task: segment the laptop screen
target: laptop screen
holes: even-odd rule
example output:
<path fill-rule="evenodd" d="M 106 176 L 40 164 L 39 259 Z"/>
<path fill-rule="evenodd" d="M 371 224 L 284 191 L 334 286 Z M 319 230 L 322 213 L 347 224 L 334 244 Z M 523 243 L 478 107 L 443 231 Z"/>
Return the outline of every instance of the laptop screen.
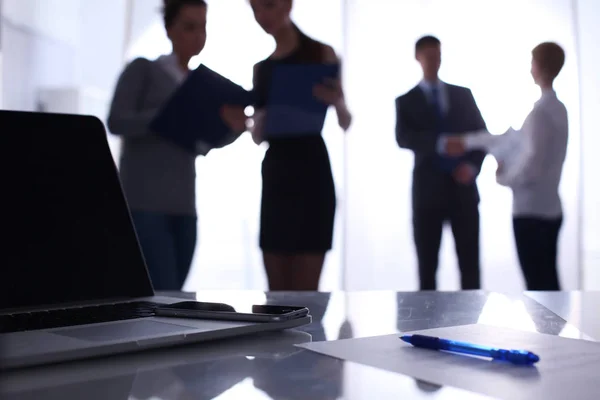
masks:
<path fill-rule="evenodd" d="M 4 215 L 0 228 L 2 234 L 0 256 L 0 309 L 44 305 L 121 297 L 142 297 L 154 294 L 132 224 L 102 123 L 94 117 L 0 111 L 2 161 L 0 171 L 3 183 L 1 210 Z"/>

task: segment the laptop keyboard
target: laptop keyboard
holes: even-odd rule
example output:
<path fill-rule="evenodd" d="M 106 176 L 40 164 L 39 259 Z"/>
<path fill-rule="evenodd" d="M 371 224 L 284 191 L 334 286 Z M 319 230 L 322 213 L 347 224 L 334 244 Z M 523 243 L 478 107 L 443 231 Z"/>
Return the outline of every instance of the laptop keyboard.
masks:
<path fill-rule="evenodd" d="M 141 302 L 132 302 L 91 306 L 24 313 L 5 315 L 0 315 L 0 333 L 8 333 L 73 326 L 97 323 L 126 320 L 149 317 L 154 316 L 154 311 L 160 304 L 148 302 Z"/>

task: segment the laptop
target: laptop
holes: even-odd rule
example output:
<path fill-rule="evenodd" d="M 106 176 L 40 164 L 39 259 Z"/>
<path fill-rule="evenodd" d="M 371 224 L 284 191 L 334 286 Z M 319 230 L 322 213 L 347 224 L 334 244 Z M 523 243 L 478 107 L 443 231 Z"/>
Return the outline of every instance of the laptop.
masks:
<path fill-rule="evenodd" d="M 155 294 L 145 265 L 102 122 L 90 116 L 25 112 L 0 111 L 2 161 L 0 171 L 3 188 L 1 208 L 3 215 L 0 230 L 4 239 L 0 252 L 0 369 L 18 368 L 211 340 L 260 332 L 294 328 L 311 322 L 311 316 L 283 322 L 260 323 L 161 318 L 152 315 L 157 306 L 175 303 L 183 299 Z"/>
<path fill-rule="evenodd" d="M 183 383 L 201 399 L 216 398 L 221 393 L 253 374 L 258 369 L 257 364 L 277 365 L 282 361 L 304 351 L 295 345 L 312 341 L 311 334 L 298 330 L 277 332 L 269 332 L 226 341 L 214 347 L 210 342 L 180 347 L 91 359 L 53 365 L 6 371 L 0 375 L 0 400 L 17 399 L 21 400 L 38 398 L 49 399 L 91 399 L 96 392 L 103 399 L 141 399 L 160 398 L 160 392 L 170 385 L 166 380 L 172 379 L 174 384 Z"/>

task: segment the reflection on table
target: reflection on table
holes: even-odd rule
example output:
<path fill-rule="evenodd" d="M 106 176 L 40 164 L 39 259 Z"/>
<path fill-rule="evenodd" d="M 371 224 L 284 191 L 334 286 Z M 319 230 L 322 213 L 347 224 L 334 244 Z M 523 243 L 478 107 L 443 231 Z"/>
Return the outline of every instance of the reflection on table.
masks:
<path fill-rule="evenodd" d="M 251 291 L 196 293 L 198 300 L 225 302 L 238 309 L 258 304 L 304 305 L 312 311 L 313 323 L 298 330 L 249 336 L 190 346 L 173 348 L 12 372 L 0 377 L 0 398 L 25 400 L 36 399 L 116 399 L 147 400 L 220 399 L 393 399 L 402 398 L 453 399 L 480 399 L 484 397 L 449 387 L 442 387 L 385 371 L 323 356 L 299 348 L 294 345 L 307 342 L 389 334 L 405 331 L 479 323 L 576 338 L 590 338 L 570 323 L 528 296 L 509 296 L 481 291 L 400 293 L 391 292 L 321 293 L 267 293 Z M 563 304 L 570 304 L 567 298 Z"/>

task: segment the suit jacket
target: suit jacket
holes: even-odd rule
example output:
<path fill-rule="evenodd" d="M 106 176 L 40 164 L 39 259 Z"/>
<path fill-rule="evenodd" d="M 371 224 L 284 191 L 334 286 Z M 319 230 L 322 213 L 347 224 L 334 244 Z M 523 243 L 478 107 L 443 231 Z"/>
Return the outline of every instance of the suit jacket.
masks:
<path fill-rule="evenodd" d="M 413 173 L 413 207 L 433 207 L 444 206 L 448 204 L 470 204 L 477 206 L 479 199 L 479 195 L 476 183 L 468 185 L 462 185 L 455 181 L 452 175 L 440 168 L 437 144 L 439 136 L 435 128 L 435 112 L 422 89 L 418 86 L 396 99 L 396 138 L 400 147 L 415 152 L 415 163 Z M 458 134 L 487 128 L 470 89 L 454 85 L 446 84 L 446 89 L 448 104 L 445 122 L 445 133 L 454 133 Z M 461 160 L 472 165 L 478 174 L 486 153 L 479 151 L 473 151 L 466 154 Z"/>

